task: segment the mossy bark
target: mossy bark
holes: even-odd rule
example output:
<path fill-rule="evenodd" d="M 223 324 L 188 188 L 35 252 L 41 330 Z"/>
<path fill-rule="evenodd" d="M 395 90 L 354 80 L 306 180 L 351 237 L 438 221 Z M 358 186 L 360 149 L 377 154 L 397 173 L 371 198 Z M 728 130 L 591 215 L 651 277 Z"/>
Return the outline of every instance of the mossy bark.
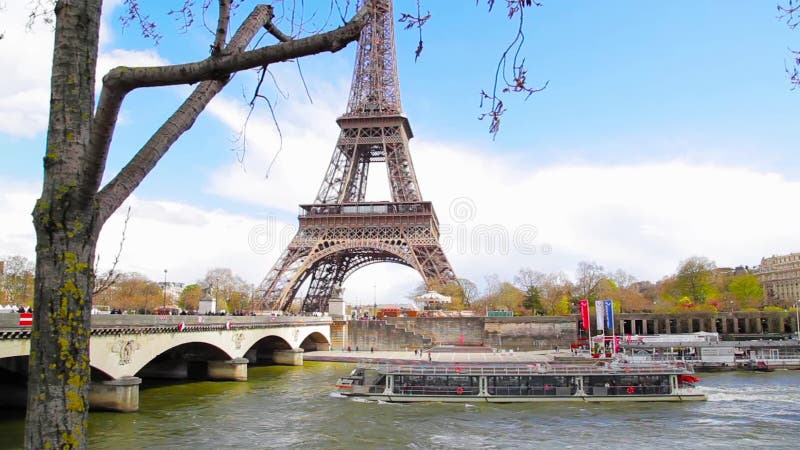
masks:
<path fill-rule="evenodd" d="M 49 123 L 42 194 L 33 211 L 37 242 L 34 321 L 32 330 L 25 440 L 25 448 L 86 448 L 88 400 L 88 387 L 90 379 L 89 340 L 93 262 L 99 229 L 95 201 L 102 170 L 95 164 L 88 164 L 84 157 L 91 133 L 101 0 L 59 1 L 56 5 L 56 23 L 52 73 Z"/>

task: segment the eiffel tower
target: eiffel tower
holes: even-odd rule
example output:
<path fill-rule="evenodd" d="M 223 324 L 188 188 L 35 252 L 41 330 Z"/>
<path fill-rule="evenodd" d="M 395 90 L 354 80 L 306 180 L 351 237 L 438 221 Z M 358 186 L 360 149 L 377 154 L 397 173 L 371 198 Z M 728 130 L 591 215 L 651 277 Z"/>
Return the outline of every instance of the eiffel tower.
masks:
<path fill-rule="evenodd" d="M 341 130 L 328 168 L 313 204 L 300 205 L 299 230 L 258 288 L 263 292 L 262 305 L 274 310 L 286 310 L 290 308 L 300 287 L 310 277 L 307 292 L 302 305 L 303 312 L 327 311 L 329 299 L 334 288 L 340 287 L 344 280 L 358 269 L 374 263 L 389 262 L 401 264 L 417 270 L 430 289 L 455 280 L 455 275 L 439 243 L 438 221 L 431 202 L 423 202 L 409 151 L 409 139 L 413 136 L 408 120 L 402 112 L 395 52 L 392 5 L 391 0 L 365 0 L 371 2 L 372 11 L 360 36 L 353 78 L 346 112 L 336 120 Z M 369 169 L 372 162 L 386 162 L 391 198 L 389 202 L 365 202 Z"/>

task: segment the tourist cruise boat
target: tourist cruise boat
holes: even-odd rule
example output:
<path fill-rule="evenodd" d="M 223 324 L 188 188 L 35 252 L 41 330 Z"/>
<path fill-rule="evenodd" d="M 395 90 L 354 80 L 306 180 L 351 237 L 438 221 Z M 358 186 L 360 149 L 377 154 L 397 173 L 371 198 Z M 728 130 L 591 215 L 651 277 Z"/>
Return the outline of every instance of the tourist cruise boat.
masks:
<path fill-rule="evenodd" d="M 693 387 L 700 380 L 694 376 L 692 368 L 679 362 L 636 362 L 602 361 L 594 364 L 558 363 L 504 364 L 422 364 L 418 365 L 360 364 L 347 376 L 340 378 L 336 385 L 340 394 L 390 402 L 494 402 L 499 403 L 565 401 L 592 402 L 623 401 L 649 402 L 656 401 L 707 401 L 707 396 Z"/>

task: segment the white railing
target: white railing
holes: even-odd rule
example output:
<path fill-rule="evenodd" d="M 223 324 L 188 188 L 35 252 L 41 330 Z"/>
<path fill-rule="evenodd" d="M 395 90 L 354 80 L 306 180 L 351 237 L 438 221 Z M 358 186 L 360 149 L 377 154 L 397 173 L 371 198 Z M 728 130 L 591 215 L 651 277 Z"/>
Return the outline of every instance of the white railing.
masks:
<path fill-rule="evenodd" d="M 614 363 L 591 365 L 571 365 L 539 363 L 525 365 L 521 364 L 509 365 L 477 365 L 473 364 L 460 366 L 448 364 L 408 365 L 376 364 L 366 364 L 359 367 L 375 370 L 383 374 L 404 375 L 445 375 L 454 376 L 463 375 L 482 376 L 486 375 L 505 376 L 542 376 L 581 375 L 633 375 L 676 374 L 689 374 L 693 373 L 690 367 L 674 364 L 643 363 L 619 364 Z"/>

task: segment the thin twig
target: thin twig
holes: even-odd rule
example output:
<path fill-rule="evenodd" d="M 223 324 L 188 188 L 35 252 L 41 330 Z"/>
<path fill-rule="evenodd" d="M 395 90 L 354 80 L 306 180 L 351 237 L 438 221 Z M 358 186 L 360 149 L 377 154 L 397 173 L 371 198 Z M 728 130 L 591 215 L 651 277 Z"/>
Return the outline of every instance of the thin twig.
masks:
<path fill-rule="evenodd" d="M 95 287 L 93 291 L 93 295 L 96 295 L 106 290 L 115 284 L 121 274 L 115 273 L 115 271 L 120 259 L 124 245 L 128 223 L 130 218 L 131 207 L 129 206 L 126 212 L 124 223 L 118 250 L 111 268 L 100 282 L 95 284 Z M 96 268 L 99 264 L 100 257 L 98 254 L 95 266 Z"/>
<path fill-rule="evenodd" d="M 134 22 L 138 23 L 143 37 L 150 39 L 157 45 L 163 36 L 156 30 L 157 26 L 150 18 L 149 16 L 142 13 L 137 0 L 123 0 L 123 4 L 127 9 L 126 14 L 120 17 L 122 23 L 124 28 L 127 27 Z"/>
<path fill-rule="evenodd" d="M 299 59 L 295 60 L 299 75 L 304 88 L 305 92 L 310 103 L 313 104 L 313 100 L 311 96 L 310 92 L 303 74 Z"/>
<path fill-rule="evenodd" d="M 501 118 L 506 110 L 501 95 L 507 93 L 526 93 L 525 101 L 533 94 L 543 90 L 548 86 L 549 81 L 537 88 L 530 88 L 527 84 L 527 72 L 524 58 L 520 59 L 521 50 L 525 43 L 524 24 L 524 7 L 541 6 L 541 3 L 531 0 L 506 0 L 508 18 L 512 19 L 517 15 L 518 21 L 516 33 L 513 39 L 502 53 L 496 68 L 493 86 L 490 95 L 484 91 L 480 92 L 480 107 L 484 108 L 485 102 L 489 104 L 489 110 L 479 115 L 479 120 L 490 118 L 489 132 L 495 137 L 499 130 Z M 487 0 L 490 12 L 494 5 L 494 0 Z M 501 80 L 504 85 L 501 89 L 500 85 Z M 481 0 L 476 0 L 477 4 Z"/>
<path fill-rule="evenodd" d="M 431 17 L 430 12 L 427 12 L 425 16 L 422 17 L 420 0 L 417 0 L 417 14 L 413 15 L 406 13 L 402 13 L 400 18 L 398 21 L 401 23 L 405 23 L 405 29 L 410 29 L 415 27 L 418 29 L 419 35 L 418 45 L 415 51 L 415 63 L 418 59 L 423 51 L 423 42 L 422 27 Z"/>

